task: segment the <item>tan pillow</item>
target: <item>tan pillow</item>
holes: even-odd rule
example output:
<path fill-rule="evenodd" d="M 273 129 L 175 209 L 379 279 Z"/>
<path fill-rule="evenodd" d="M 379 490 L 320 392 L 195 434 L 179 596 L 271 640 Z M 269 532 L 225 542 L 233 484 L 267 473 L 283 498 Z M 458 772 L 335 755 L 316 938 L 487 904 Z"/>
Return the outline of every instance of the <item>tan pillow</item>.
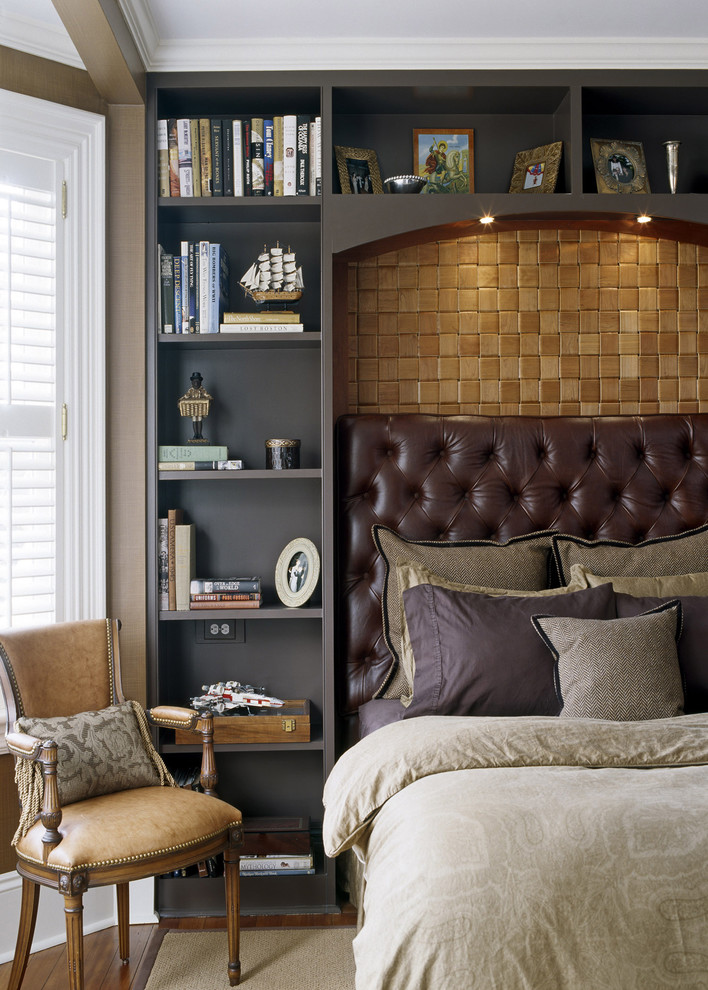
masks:
<path fill-rule="evenodd" d="M 445 578 L 474 585 L 538 590 L 547 587 L 548 563 L 552 532 L 540 532 L 513 538 L 504 543 L 487 540 L 448 541 L 436 540 L 409 540 L 384 525 L 374 525 L 372 529 L 372 536 L 385 564 L 385 573 L 382 594 L 382 615 L 384 639 L 392 655 L 392 662 L 382 685 L 376 693 L 377 697 L 398 697 L 409 693 L 410 688 L 400 663 L 401 603 L 396 574 L 396 560 L 403 559 L 417 561 Z"/>
<path fill-rule="evenodd" d="M 708 526 L 703 526 L 674 536 L 661 537 L 634 544 L 617 541 L 591 541 L 570 535 L 556 534 L 553 538 L 553 554 L 560 583 L 565 583 L 570 579 L 572 564 L 580 564 L 598 575 L 649 576 L 660 575 L 675 575 L 700 572 L 704 569 L 708 560 Z"/>
<path fill-rule="evenodd" d="M 654 577 L 624 576 L 602 576 L 595 574 L 588 568 L 574 563 L 571 567 L 571 583 L 580 588 L 587 587 L 595 587 L 602 583 L 612 583 L 615 591 L 639 597 L 651 596 L 658 597 L 668 597 L 681 595 L 700 596 L 708 596 L 708 572 L 702 572 L 674 575 L 666 575 Z"/>
<path fill-rule="evenodd" d="M 490 588 L 453 581 L 434 573 L 422 564 L 407 560 L 397 560 L 396 565 L 396 573 L 399 592 L 401 598 L 400 619 L 401 636 L 400 641 L 400 660 L 408 685 L 414 685 L 415 663 L 403 602 L 403 594 L 407 589 L 423 584 L 428 584 L 452 590 L 489 595 L 495 597 L 507 596 L 516 597 L 542 597 L 555 596 L 589 587 L 589 584 L 571 584 L 561 588 L 534 590 L 530 591 L 513 589 Z M 413 687 L 399 698 L 406 708 L 411 704 L 413 697 Z"/>
<path fill-rule="evenodd" d="M 57 780 L 60 802 L 65 805 L 100 795 L 133 788 L 161 785 L 160 758 L 142 731 L 132 702 L 125 702 L 97 711 L 88 711 L 71 716 L 43 718 L 21 717 L 15 723 L 15 729 L 43 740 L 52 740 L 57 743 L 58 755 Z"/>
<path fill-rule="evenodd" d="M 676 643 L 681 633 L 682 607 L 678 599 L 636 616 L 606 620 L 534 615 L 532 621 L 554 656 L 556 689 L 561 705 L 561 718 L 588 718 L 630 721 L 674 717 L 684 713 L 684 693 Z"/>

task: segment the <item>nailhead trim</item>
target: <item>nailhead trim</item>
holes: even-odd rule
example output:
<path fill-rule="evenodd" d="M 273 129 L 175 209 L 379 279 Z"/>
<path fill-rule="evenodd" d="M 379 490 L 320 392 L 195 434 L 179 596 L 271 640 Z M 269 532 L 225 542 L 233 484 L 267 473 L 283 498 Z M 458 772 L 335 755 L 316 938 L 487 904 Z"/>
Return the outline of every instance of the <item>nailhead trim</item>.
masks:
<path fill-rule="evenodd" d="M 69 871 L 74 871 L 116 865 L 133 862 L 138 862 L 144 859 L 189 848 L 221 834 L 236 826 L 241 825 L 241 820 L 235 820 L 223 827 L 188 843 L 182 843 L 172 846 L 154 850 L 142 855 L 136 855 L 126 858 L 103 860 L 91 863 L 76 864 L 69 866 L 57 866 L 17 851 L 19 858 L 23 861 L 45 867 L 58 872 L 65 873 Z"/>

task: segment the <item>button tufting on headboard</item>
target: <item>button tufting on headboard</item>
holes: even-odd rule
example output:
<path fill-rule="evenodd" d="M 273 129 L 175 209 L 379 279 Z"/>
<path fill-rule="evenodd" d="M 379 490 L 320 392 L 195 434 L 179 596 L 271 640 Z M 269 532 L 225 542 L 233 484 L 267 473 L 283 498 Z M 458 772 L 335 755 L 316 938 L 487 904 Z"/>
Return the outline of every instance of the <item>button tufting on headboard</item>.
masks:
<path fill-rule="evenodd" d="M 384 569 L 371 537 L 371 525 L 381 522 L 409 538 L 433 540 L 490 539 L 501 541 L 536 530 L 553 529 L 591 539 L 617 539 L 629 542 L 679 532 L 708 522 L 708 414 L 610 417 L 510 417 L 407 415 L 342 416 L 337 427 L 338 488 L 337 493 L 338 535 L 336 662 L 340 711 L 350 714 L 373 695 L 391 661 L 382 634 L 381 597 Z"/>

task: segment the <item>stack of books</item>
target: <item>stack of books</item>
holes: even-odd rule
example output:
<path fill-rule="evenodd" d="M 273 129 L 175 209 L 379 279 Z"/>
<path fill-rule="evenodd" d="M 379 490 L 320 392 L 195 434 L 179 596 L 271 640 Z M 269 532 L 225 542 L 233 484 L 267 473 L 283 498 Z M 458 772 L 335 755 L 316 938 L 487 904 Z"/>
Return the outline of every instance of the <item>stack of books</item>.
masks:
<path fill-rule="evenodd" d="M 302 114 L 262 116 L 242 118 L 167 118 L 158 120 L 157 140 L 159 197 L 277 196 L 321 195 L 321 116 Z"/>
<path fill-rule="evenodd" d="M 222 245 L 205 240 L 196 242 L 184 240 L 179 243 L 179 252 L 170 253 L 162 245 L 158 245 L 158 257 L 159 331 L 166 334 L 181 333 L 218 333 L 222 313 L 228 305 L 229 293 L 229 258 Z"/>
<path fill-rule="evenodd" d="M 261 581 L 258 576 L 248 577 L 214 578 L 192 578 L 189 587 L 189 608 L 193 610 L 206 609 L 238 609 L 259 608 L 261 604 Z"/>
<path fill-rule="evenodd" d="M 315 870 L 308 818 L 255 818 L 243 820 L 244 844 L 241 851 L 240 864 L 240 876 L 281 876 L 314 874 Z"/>
<path fill-rule="evenodd" d="M 221 333 L 272 333 L 303 332 L 300 314 L 288 311 L 262 311 L 245 313 L 237 312 L 227 312 L 223 314 L 223 320 L 219 329 Z"/>
<path fill-rule="evenodd" d="M 173 611 L 178 610 L 185 611 L 189 609 L 189 582 L 194 573 L 196 531 L 194 524 L 185 522 L 183 510 L 179 508 L 168 509 L 167 516 L 158 520 L 158 579 L 159 609 Z"/>
<path fill-rule="evenodd" d="M 196 444 L 192 445 L 159 445 L 158 450 L 158 471 L 225 470 L 242 470 L 244 466 L 242 459 L 228 459 L 228 447 L 221 445 Z"/>

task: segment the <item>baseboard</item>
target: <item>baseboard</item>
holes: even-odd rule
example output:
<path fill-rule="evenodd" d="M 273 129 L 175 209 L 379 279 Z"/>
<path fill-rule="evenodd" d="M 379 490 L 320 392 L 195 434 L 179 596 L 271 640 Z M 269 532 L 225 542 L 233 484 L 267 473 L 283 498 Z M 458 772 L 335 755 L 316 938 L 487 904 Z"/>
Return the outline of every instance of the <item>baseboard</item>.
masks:
<path fill-rule="evenodd" d="M 0 875 L 0 916 L 6 920 L 0 928 L 0 965 L 13 959 L 21 902 L 21 879 L 17 873 L 13 872 Z M 56 892 L 43 887 L 40 894 L 38 914 L 32 951 L 36 952 L 65 942 L 64 898 Z M 88 934 L 117 925 L 114 887 L 100 887 L 88 891 L 84 896 L 84 933 Z M 158 919 L 154 906 L 154 880 L 150 878 L 130 884 L 130 924 L 155 924 Z"/>

